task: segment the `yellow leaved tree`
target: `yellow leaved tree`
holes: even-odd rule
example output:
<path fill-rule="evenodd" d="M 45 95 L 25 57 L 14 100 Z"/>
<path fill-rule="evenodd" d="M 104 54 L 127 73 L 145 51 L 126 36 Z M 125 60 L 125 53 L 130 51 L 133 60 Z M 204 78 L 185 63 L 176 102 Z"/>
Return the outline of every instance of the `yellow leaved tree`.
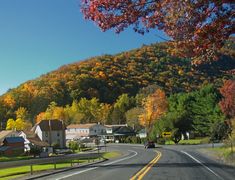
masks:
<path fill-rule="evenodd" d="M 29 130 L 31 127 L 31 123 L 28 122 L 20 118 L 19 118 L 15 120 L 11 118 L 12 119 L 8 119 L 7 123 L 6 130 L 13 130 L 17 131 L 24 130 Z"/>
<path fill-rule="evenodd" d="M 24 130 L 29 130 L 32 126 L 32 124 L 27 120 L 28 116 L 28 112 L 26 108 L 22 107 L 21 107 L 17 109 L 15 113 L 16 115 L 16 120 L 12 119 L 13 118 L 8 119 L 7 123 L 6 130 L 13 130 L 17 131 Z"/>
<path fill-rule="evenodd" d="M 167 98 L 164 91 L 160 89 L 157 89 L 154 93 L 148 96 L 144 99 L 142 103 L 143 103 L 144 110 L 142 114 L 139 117 L 140 124 L 146 128 L 148 134 L 150 132 L 153 125 L 155 121 L 159 119 L 167 110 L 168 106 Z"/>

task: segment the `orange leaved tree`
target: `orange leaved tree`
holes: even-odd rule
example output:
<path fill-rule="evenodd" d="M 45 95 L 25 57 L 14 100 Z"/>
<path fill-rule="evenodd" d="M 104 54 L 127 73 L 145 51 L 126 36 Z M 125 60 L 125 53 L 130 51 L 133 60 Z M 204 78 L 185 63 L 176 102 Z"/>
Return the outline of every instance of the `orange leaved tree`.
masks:
<path fill-rule="evenodd" d="M 160 118 L 167 110 L 168 106 L 167 98 L 164 91 L 160 89 L 157 89 L 154 93 L 150 95 L 146 98 L 143 101 L 144 111 L 139 117 L 140 124 L 146 128 L 147 132 L 147 134 L 150 132 L 154 122 Z"/>

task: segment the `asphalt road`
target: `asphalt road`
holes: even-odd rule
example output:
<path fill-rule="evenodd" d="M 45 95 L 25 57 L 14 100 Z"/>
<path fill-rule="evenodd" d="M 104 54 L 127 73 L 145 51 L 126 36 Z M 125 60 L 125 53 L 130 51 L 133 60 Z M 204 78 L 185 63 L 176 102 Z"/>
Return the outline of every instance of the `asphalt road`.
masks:
<path fill-rule="evenodd" d="M 204 156 L 196 151 L 197 146 L 165 146 L 153 149 L 144 149 L 143 146 L 135 145 L 116 145 L 109 145 L 108 150 L 112 151 L 114 150 L 118 150 L 122 152 L 123 156 L 116 159 L 111 160 L 98 164 L 82 167 L 61 173 L 54 174 L 40 179 L 57 180 L 63 179 L 70 180 L 122 180 L 129 179 L 133 180 L 135 179 L 172 180 L 235 180 L 235 168 L 233 167 L 220 164 Z"/>

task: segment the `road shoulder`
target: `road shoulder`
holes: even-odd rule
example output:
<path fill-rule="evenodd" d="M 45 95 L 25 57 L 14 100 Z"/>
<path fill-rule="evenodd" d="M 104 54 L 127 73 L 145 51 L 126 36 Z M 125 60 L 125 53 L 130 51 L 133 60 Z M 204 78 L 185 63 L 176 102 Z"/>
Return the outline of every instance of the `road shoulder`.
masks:
<path fill-rule="evenodd" d="M 223 152 L 221 152 L 217 151 L 212 148 L 199 148 L 201 149 L 197 149 L 197 152 L 207 157 L 208 158 L 213 160 L 221 164 L 229 165 L 235 167 L 235 153 L 232 155 L 234 155 L 234 159 L 228 158 L 226 158 L 223 154 Z"/>

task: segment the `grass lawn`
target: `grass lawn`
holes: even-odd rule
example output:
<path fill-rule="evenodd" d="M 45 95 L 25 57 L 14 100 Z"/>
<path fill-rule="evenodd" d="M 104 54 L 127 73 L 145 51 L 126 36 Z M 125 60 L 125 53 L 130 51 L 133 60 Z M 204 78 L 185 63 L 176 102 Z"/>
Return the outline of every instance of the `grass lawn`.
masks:
<path fill-rule="evenodd" d="M 25 160 L 31 159 L 34 157 L 30 156 L 24 156 L 12 157 L 0 156 L 0 162 L 8 161 L 12 161 Z"/>
<path fill-rule="evenodd" d="M 114 151 L 112 152 L 106 152 L 101 155 L 106 159 L 109 159 L 117 157 L 121 155 L 120 152 Z"/>
<path fill-rule="evenodd" d="M 186 140 L 182 140 L 177 144 L 186 145 L 195 145 L 200 144 L 207 143 L 208 139 L 209 138 L 199 138 L 201 139 L 197 138 L 199 139 L 192 139 Z M 171 140 L 167 140 L 165 144 L 168 145 L 176 144 Z"/>
<path fill-rule="evenodd" d="M 230 154 L 231 156 L 231 147 L 216 147 L 214 148 L 209 148 L 209 150 L 213 151 L 217 154 L 218 154 L 219 157 L 222 157 L 226 159 L 229 158 Z M 235 146 L 233 150 L 234 152 L 235 154 Z"/>
<path fill-rule="evenodd" d="M 86 148 L 82 148 L 79 150 L 80 149 L 76 150 L 75 149 L 75 153 L 78 153 L 92 150 L 95 148 L 87 147 Z"/>
<path fill-rule="evenodd" d="M 4 169 L 0 170 L 0 179 L 8 180 L 9 179 L 17 178 L 18 176 L 22 176 L 25 174 L 30 173 L 30 166 L 23 166 L 21 167 L 12 168 Z M 43 165 L 35 165 L 33 166 L 33 170 L 34 172 L 39 171 L 49 170 L 54 169 L 54 164 L 45 164 Z M 106 152 L 102 153 L 102 156 L 107 159 L 117 157 L 121 155 L 119 154 L 121 153 L 113 151 L 115 152 Z M 71 167 L 71 162 L 69 161 L 66 161 L 56 164 L 56 168 L 60 168 Z M 88 159 L 82 159 L 78 160 L 73 160 L 73 163 L 80 163 L 80 164 L 84 163 L 88 163 Z M 93 159 L 90 159 L 91 161 L 94 160 L 94 161 L 99 159 L 97 158 Z"/>

